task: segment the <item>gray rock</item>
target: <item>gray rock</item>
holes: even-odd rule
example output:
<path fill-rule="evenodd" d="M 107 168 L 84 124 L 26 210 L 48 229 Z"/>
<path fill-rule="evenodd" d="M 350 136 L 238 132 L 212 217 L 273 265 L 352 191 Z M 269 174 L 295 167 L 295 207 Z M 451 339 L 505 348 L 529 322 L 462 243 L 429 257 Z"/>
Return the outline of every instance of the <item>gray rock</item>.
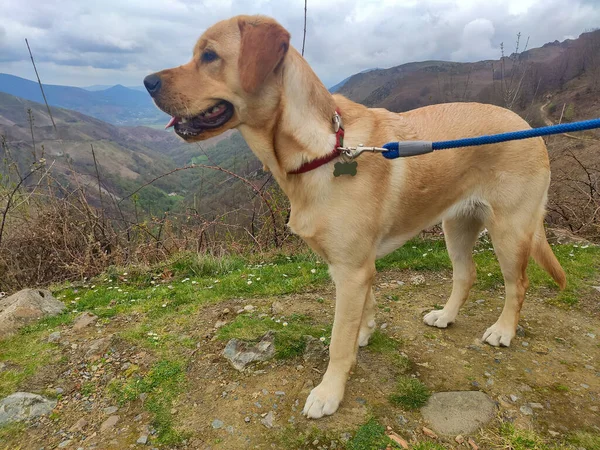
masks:
<path fill-rule="evenodd" d="M 146 445 L 146 444 L 148 440 L 148 436 L 144 434 L 145 435 L 141 435 L 136 442 L 138 443 L 136 444 Z"/>
<path fill-rule="evenodd" d="M 69 439 L 62 442 L 58 445 L 58 448 L 65 448 L 69 446 L 71 444 L 72 440 Z"/>
<path fill-rule="evenodd" d="M 109 336 L 95 340 L 89 343 L 89 347 L 85 354 L 86 360 L 92 361 L 92 362 L 102 357 L 110 345 L 112 337 L 113 336 Z"/>
<path fill-rule="evenodd" d="M 538 403 L 529 403 L 529 406 L 534 409 L 542 409 L 544 408 L 542 404 Z"/>
<path fill-rule="evenodd" d="M 532 408 L 526 405 L 524 405 L 520 407 L 520 411 L 525 415 L 533 415 L 533 411 Z"/>
<path fill-rule="evenodd" d="M 6 337 L 15 333 L 18 329 L 43 317 L 54 316 L 64 311 L 65 305 L 52 296 L 51 291 L 40 289 L 25 289 L 5 298 L 0 298 L 0 338 Z"/>
<path fill-rule="evenodd" d="M 112 415 L 117 412 L 119 408 L 115 406 L 111 406 L 103 409 L 104 414 L 108 415 Z"/>
<path fill-rule="evenodd" d="M 74 432 L 81 431 L 88 423 L 86 419 L 82 418 L 80 418 L 69 430 L 70 432 Z"/>
<path fill-rule="evenodd" d="M 272 331 L 268 331 L 261 339 L 258 343 L 250 343 L 235 339 L 231 339 L 227 344 L 222 354 L 236 370 L 242 371 L 249 364 L 256 361 L 265 361 L 270 359 L 275 355 L 274 335 Z"/>
<path fill-rule="evenodd" d="M 282 304 L 278 301 L 275 301 L 271 306 L 271 310 L 272 314 L 277 315 L 281 314 L 284 312 L 284 308 Z"/>
<path fill-rule="evenodd" d="M 58 343 L 61 337 L 61 333 L 58 331 L 52 333 L 48 336 L 47 341 L 49 343 Z"/>
<path fill-rule="evenodd" d="M 100 432 L 103 433 L 109 431 L 110 431 L 115 427 L 119 420 L 119 416 L 118 415 L 115 415 L 111 416 L 102 423 L 100 428 Z"/>
<path fill-rule="evenodd" d="M 88 312 L 82 312 L 75 320 L 73 326 L 73 330 L 80 330 L 89 326 L 93 325 L 98 319 L 98 317 Z"/>
<path fill-rule="evenodd" d="M 214 419 L 212 423 L 212 428 L 215 429 L 219 429 L 223 427 L 224 423 L 224 422 L 218 419 Z"/>
<path fill-rule="evenodd" d="M 250 419 L 251 421 L 250 417 L 246 416 L 244 420 L 246 423 L 250 423 Z"/>
<path fill-rule="evenodd" d="M 512 394 L 511 393 L 510 398 L 512 402 L 516 402 L 518 399 L 518 397 L 516 395 Z"/>
<path fill-rule="evenodd" d="M 57 403 L 57 401 L 45 398 L 39 395 L 25 392 L 18 392 L 4 398 L 0 402 L 0 426 L 2 425 L 48 414 L 53 410 Z"/>
<path fill-rule="evenodd" d="M 421 410 L 423 417 L 437 433 L 445 435 L 471 434 L 494 418 L 496 413 L 496 406 L 494 401 L 483 392 L 475 391 L 460 391 L 456 392 L 446 392 L 436 393 L 431 396 L 428 402 Z"/>
<path fill-rule="evenodd" d="M 265 417 L 261 419 L 261 423 L 266 427 L 268 428 L 272 428 L 273 427 L 274 415 L 273 411 L 269 411 L 269 412 Z"/>
<path fill-rule="evenodd" d="M 310 335 L 306 335 L 302 337 L 305 340 L 306 344 L 303 356 L 303 359 L 308 362 L 309 361 L 320 361 L 327 358 L 328 352 L 328 348 L 318 339 Z"/>

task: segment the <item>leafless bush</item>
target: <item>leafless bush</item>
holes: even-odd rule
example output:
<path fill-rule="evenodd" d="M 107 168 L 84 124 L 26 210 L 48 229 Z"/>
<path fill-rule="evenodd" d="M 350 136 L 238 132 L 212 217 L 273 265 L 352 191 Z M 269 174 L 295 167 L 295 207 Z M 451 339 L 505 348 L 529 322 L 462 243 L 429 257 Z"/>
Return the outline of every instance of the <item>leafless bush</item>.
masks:
<path fill-rule="evenodd" d="M 548 208 L 549 212 L 549 220 L 561 227 L 566 228 L 575 233 L 596 242 L 600 239 L 600 164 L 573 149 L 569 149 L 556 158 L 554 162 L 561 163 L 554 165 L 559 168 L 553 172 L 553 179 Z M 563 161 L 555 161 L 561 158 Z"/>
<path fill-rule="evenodd" d="M 227 253 L 261 252 L 300 244 L 285 227 L 289 206 L 286 198 L 276 186 L 268 181 L 257 187 L 250 180 L 218 166 L 194 165 L 176 169 L 162 176 L 168 176 L 177 171 L 201 168 L 220 171 L 241 181 L 252 195 L 243 205 L 219 214 L 200 213 L 192 207 L 154 217 L 140 210 L 136 202 L 136 194 L 156 180 L 144 184 L 128 196 L 120 200 L 107 193 L 102 184 L 101 168 L 95 163 L 96 186 L 78 182 L 80 175 L 71 168 L 68 185 L 58 176 L 53 166 L 42 159 L 34 162 L 23 175 L 4 140 L 4 169 L 0 178 L 0 290 L 9 290 L 94 276 L 110 266 L 121 266 L 131 264 L 153 264 L 181 251 L 189 251 L 220 256 Z"/>

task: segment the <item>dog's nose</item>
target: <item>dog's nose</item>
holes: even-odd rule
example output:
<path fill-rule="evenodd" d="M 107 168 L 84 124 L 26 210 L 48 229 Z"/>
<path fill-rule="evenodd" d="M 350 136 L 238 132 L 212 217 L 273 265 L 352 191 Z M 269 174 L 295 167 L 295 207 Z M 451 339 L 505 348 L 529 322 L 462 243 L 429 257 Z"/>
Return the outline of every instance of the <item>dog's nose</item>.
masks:
<path fill-rule="evenodd" d="M 156 95 L 159 91 L 161 87 L 161 80 L 159 76 L 155 74 L 147 75 L 144 79 L 144 85 L 151 96 L 152 96 Z"/>

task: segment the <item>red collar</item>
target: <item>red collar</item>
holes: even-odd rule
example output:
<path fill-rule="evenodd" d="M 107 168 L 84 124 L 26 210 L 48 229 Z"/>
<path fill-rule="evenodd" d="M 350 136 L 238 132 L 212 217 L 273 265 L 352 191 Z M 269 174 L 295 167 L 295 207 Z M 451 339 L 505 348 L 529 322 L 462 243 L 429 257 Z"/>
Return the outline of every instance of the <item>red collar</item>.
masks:
<path fill-rule="evenodd" d="M 295 170 L 287 173 L 289 174 L 299 174 L 311 171 L 331 161 L 336 158 L 342 153 L 339 147 L 343 147 L 344 131 L 339 108 L 336 108 L 336 114 L 333 119 L 334 127 L 336 134 L 336 143 L 334 149 L 327 155 L 305 163 Z"/>

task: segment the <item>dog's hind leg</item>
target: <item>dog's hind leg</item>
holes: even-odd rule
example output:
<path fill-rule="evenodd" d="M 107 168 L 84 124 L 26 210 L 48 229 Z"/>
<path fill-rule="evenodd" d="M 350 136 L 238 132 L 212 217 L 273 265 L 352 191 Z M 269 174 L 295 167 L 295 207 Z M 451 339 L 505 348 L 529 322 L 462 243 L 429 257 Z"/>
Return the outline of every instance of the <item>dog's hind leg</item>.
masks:
<path fill-rule="evenodd" d="M 526 271 L 532 246 L 532 242 L 538 219 L 525 212 L 516 212 L 512 214 L 496 214 L 496 218 L 488 226 L 494 247 L 503 275 L 505 283 L 505 304 L 502 312 L 496 323 L 486 330 L 483 336 L 483 340 L 493 346 L 509 346 L 515 334 L 525 294 L 529 284 Z"/>
<path fill-rule="evenodd" d="M 375 321 L 376 304 L 375 299 L 372 288 L 370 288 L 368 293 L 363 311 L 360 329 L 359 333 L 358 344 L 361 348 L 369 344 L 369 340 L 375 329 L 376 322 Z"/>
<path fill-rule="evenodd" d="M 328 367 L 320 384 L 310 392 L 302 413 L 311 418 L 317 418 L 334 413 L 342 400 L 346 384 L 351 368 L 355 364 L 358 347 L 358 337 L 365 303 L 370 292 L 375 272 L 374 258 L 358 266 L 342 265 L 330 265 L 330 272 L 336 286 L 336 297 L 335 314 L 330 347 L 330 359 Z"/>
<path fill-rule="evenodd" d="M 424 316 L 424 322 L 428 325 L 443 328 L 454 322 L 460 308 L 468 298 L 469 292 L 476 278 L 476 271 L 472 253 L 474 245 L 483 226 L 481 219 L 476 216 L 461 216 L 445 219 L 442 224 L 448 252 L 453 265 L 453 285 L 450 297 L 443 309 L 439 310 L 433 310 Z"/>

